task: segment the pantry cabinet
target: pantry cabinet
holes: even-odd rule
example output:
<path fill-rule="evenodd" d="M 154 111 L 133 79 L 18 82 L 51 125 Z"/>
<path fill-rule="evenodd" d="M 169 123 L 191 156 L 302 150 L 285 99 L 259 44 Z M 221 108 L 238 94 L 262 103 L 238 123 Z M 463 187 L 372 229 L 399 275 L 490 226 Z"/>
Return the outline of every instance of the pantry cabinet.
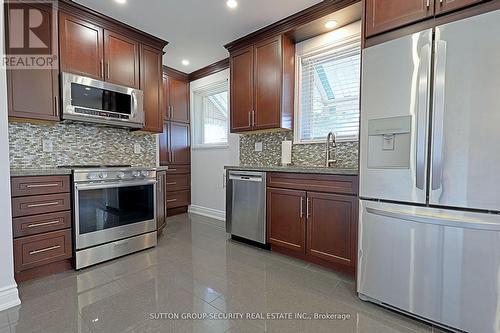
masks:
<path fill-rule="evenodd" d="M 356 243 L 358 218 L 357 207 L 358 203 L 357 192 L 357 176 L 319 175 L 303 174 L 269 173 L 267 183 L 267 239 L 273 250 L 279 252 L 350 274 L 354 274 L 356 265 Z"/>
<path fill-rule="evenodd" d="M 255 42 L 254 44 L 232 50 L 230 54 L 231 89 L 230 125 L 232 133 L 252 131 L 256 130 L 286 128 L 291 130 L 293 122 L 294 72 L 294 55 L 295 47 L 290 38 L 284 35 L 278 36 Z"/>
<path fill-rule="evenodd" d="M 140 88 L 143 92 L 144 127 L 143 130 L 155 133 L 162 133 L 164 120 L 162 108 L 163 108 L 163 102 L 162 63 L 163 52 L 144 45 L 141 45 L 141 73 Z"/>

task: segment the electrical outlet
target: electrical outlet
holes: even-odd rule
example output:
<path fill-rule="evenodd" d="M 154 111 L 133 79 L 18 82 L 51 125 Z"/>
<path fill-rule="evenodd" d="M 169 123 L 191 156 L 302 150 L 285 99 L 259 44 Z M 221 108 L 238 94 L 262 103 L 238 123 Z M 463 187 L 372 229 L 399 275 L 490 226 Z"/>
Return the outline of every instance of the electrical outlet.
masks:
<path fill-rule="evenodd" d="M 256 143 L 255 144 L 255 152 L 262 152 L 263 150 L 263 144 L 262 142 L 258 142 Z"/>
<path fill-rule="evenodd" d="M 134 144 L 134 153 L 136 154 L 140 154 L 142 152 L 142 148 L 140 144 L 139 143 L 135 143 L 137 144 Z"/>
<path fill-rule="evenodd" d="M 53 144 L 51 140 L 43 140 L 42 143 L 42 151 L 45 152 L 53 152 Z"/>

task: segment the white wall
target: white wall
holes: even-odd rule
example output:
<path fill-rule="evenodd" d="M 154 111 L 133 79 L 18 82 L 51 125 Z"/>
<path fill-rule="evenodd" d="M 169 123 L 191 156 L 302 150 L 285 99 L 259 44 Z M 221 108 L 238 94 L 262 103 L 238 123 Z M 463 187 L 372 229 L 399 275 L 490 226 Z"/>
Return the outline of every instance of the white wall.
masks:
<path fill-rule="evenodd" d="M 0 311 L 14 306 L 20 304 L 17 287 L 14 277 L 13 264 L 13 249 L 12 226 L 10 189 L 9 145 L 8 140 L 7 94 L 5 69 L 0 67 Z M 4 56 L 4 33 L 3 29 L 4 25 L 3 0 L 0 9 L 0 34 L 1 38 L 0 49 L 0 54 Z"/>
<path fill-rule="evenodd" d="M 229 134 L 229 143 L 227 148 L 192 148 L 191 155 L 191 199 L 192 203 L 189 209 L 190 212 L 213 217 L 222 221 L 225 219 L 225 188 L 223 185 L 225 165 L 235 165 L 239 164 L 239 135 L 233 134 Z M 193 91 L 207 85 L 229 79 L 229 69 L 217 73 L 192 82 L 190 85 L 191 97 L 191 101 L 190 105 L 193 106 Z M 195 119 L 191 109 L 191 119 Z M 224 225 L 221 221 L 220 226 Z"/>

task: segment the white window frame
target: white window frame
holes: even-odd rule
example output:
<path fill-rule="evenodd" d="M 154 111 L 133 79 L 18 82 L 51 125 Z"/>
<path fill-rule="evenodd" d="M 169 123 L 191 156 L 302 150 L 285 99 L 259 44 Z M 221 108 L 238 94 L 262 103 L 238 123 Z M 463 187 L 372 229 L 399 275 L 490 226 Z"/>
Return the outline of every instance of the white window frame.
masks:
<path fill-rule="evenodd" d="M 301 140 L 300 135 L 302 112 L 301 108 L 302 102 L 302 59 L 312 57 L 316 55 L 325 55 L 331 52 L 336 52 L 344 46 L 349 47 L 358 42 L 361 46 L 361 22 L 359 21 L 346 26 L 319 36 L 300 43 L 296 45 L 295 66 L 296 66 L 295 77 L 295 92 L 294 115 L 294 144 L 312 144 L 325 142 L 326 138 L 307 140 Z M 359 130 L 357 135 L 349 136 L 344 136 L 337 138 L 337 142 L 359 142 Z"/>
<path fill-rule="evenodd" d="M 191 118 L 193 121 L 191 128 L 191 133 L 193 145 L 190 147 L 194 150 L 203 149 L 229 149 L 229 136 L 230 132 L 229 127 L 230 123 L 230 94 L 229 87 L 230 87 L 228 75 L 228 70 L 223 71 L 198 80 L 191 82 L 190 87 L 190 100 Z M 228 106 L 227 129 L 227 143 L 212 143 L 202 144 L 196 143 L 196 123 L 198 117 L 194 114 L 196 113 L 195 106 L 195 95 L 197 91 L 209 89 L 222 84 L 227 83 L 228 99 Z"/>

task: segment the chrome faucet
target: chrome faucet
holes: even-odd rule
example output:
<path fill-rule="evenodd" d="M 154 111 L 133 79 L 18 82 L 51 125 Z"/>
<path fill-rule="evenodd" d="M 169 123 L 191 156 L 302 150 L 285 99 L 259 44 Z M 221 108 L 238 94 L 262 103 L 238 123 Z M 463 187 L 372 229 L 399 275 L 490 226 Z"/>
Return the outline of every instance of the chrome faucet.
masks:
<path fill-rule="evenodd" d="M 326 161 L 325 165 L 327 168 L 331 166 L 332 163 L 336 163 L 336 146 L 337 148 L 336 141 L 336 136 L 334 132 L 330 132 L 327 137 L 326 144 Z M 333 160 L 331 157 L 331 148 L 335 148 L 335 149 L 333 156 Z"/>

